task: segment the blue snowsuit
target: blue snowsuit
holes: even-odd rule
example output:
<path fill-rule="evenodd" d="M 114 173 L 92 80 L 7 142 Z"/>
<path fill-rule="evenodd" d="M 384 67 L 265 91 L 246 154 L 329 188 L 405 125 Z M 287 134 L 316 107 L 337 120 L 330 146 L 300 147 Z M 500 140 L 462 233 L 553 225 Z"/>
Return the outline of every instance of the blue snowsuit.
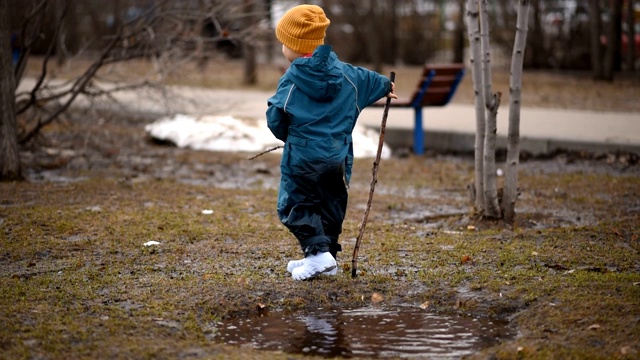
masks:
<path fill-rule="evenodd" d="M 372 71 L 341 62 L 330 46 L 321 44 L 311 56 L 295 59 L 280 80 L 275 95 L 268 100 L 267 125 L 275 137 L 285 142 L 281 163 L 281 178 L 278 197 L 277 212 L 281 221 L 298 240 L 305 256 L 328 251 L 335 257 L 341 248 L 338 242 L 346 212 L 348 195 L 347 188 L 351 175 L 353 160 L 352 132 L 361 110 L 391 92 L 391 83 L 388 78 Z"/>

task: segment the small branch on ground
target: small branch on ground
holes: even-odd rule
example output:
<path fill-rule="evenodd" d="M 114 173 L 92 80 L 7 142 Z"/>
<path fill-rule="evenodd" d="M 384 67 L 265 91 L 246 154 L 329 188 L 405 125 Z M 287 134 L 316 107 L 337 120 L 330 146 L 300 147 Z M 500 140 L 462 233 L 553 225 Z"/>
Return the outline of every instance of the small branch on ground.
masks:
<path fill-rule="evenodd" d="M 279 145 L 272 148 L 266 150 L 256 155 L 249 158 L 248 159 L 248 160 L 252 160 L 258 157 L 268 153 L 284 147 L 283 145 Z"/>

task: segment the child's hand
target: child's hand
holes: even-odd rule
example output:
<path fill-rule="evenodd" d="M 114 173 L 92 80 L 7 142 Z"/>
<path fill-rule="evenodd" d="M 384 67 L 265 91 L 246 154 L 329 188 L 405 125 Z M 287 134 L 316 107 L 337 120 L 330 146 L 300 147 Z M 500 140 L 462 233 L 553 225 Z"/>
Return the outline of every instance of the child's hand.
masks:
<path fill-rule="evenodd" d="M 395 85 L 392 81 L 391 86 L 392 88 L 390 93 L 387 94 L 386 97 L 396 99 L 398 99 L 397 95 L 394 93 L 395 89 Z"/>

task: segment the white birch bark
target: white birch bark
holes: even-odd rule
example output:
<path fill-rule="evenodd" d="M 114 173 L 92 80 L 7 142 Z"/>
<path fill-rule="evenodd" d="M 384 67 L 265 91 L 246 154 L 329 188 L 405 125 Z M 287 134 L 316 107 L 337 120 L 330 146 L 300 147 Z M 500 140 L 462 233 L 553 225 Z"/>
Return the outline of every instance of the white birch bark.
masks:
<path fill-rule="evenodd" d="M 522 73 L 525 49 L 528 30 L 528 24 L 530 4 L 530 0 L 519 0 L 517 12 L 517 26 L 511 63 L 510 76 L 510 99 L 508 133 L 507 154 L 505 170 L 505 180 L 502 203 L 502 207 L 505 220 L 511 223 L 515 220 L 515 208 L 518 192 L 518 169 L 520 150 L 519 144 L 520 130 L 520 113 L 521 105 Z"/>
<path fill-rule="evenodd" d="M 484 209 L 483 216 L 491 218 L 501 218 L 501 212 L 497 194 L 495 154 L 497 125 L 497 114 L 500 103 L 500 93 L 493 94 L 492 84 L 490 34 L 489 17 L 487 7 L 487 0 L 480 1 L 480 30 L 482 58 L 483 84 L 484 98 L 486 110 L 486 121 L 484 145 L 484 160 L 483 164 L 484 184 Z"/>
<path fill-rule="evenodd" d="M 479 7 L 478 0 L 468 0 L 466 7 L 466 21 L 470 47 L 470 60 L 475 99 L 476 129 L 474 150 L 475 154 L 475 176 L 474 183 L 472 187 L 471 196 L 475 206 L 475 210 L 481 214 L 484 210 L 484 182 L 483 167 L 484 149 L 485 121 L 484 98 L 482 90 L 481 46 L 479 18 Z"/>

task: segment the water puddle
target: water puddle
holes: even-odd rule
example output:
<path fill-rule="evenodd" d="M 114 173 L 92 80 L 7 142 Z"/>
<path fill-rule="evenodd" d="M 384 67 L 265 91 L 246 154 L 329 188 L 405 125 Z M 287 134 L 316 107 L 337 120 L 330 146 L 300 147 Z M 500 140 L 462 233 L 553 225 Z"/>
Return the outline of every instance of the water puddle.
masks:
<path fill-rule="evenodd" d="M 261 317 L 233 319 L 227 322 L 219 323 L 215 338 L 221 342 L 258 349 L 281 351 L 294 354 L 304 354 L 328 357 L 365 357 L 376 358 L 399 357 L 427 357 L 431 359 L 457 359 L 515 336 L 515 332 L 503 323 L 486 319 L 480 319 L 458 316 L 445 316 L 434 314 L 420 308 L 410 307 L 382 308 L 368 307 L 359 309 L 330 312 L 322 312 L 300 315 L 266 315 Z"/>

